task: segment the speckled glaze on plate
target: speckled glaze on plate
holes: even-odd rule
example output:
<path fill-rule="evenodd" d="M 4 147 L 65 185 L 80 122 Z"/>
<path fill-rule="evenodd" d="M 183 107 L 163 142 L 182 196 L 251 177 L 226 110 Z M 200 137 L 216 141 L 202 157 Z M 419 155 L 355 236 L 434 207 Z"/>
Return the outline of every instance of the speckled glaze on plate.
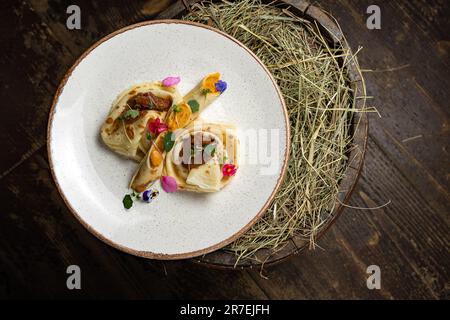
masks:
<path fill-rule="evenodd" d="M 62 197 L 75 216 L 86 228 L 100 239 L 117 249 L 139 256 L 157 259 L 182 259 L 201 255 L 218 249 L 233 241 L 249 228 L 264 212 L 280 185 L 286 169 L 289 151 L 289 127 L 287 113 L 282 96 L 273 78 L 256 56 L 235 39 L 215 29 L 203 25 L 177 20 L 156 20 L 133 25 L 117 31 L 97 42 L 80 57 L 63 79 L 54 98 L 48 125 L 48 152 L 52 173 Z M 233 182 L 220 192 L 212 194 L 177 193 L 169 194 L 163 192 L 150 204 L 136 202 L 131 210 L 123 209 L 122 198 L 128 191 L 127 186 L 137 164 L 113 153 L 101 143 L 99 129 L 117 95 L 132 84 L 162 79 L 169 75 L 180 75 L 182 80 L 178 87 L 182 94 L 187 93 L 205 74 L 219 70 L 228 84 L 228 90 L 202 114 L 203 119 L 234 123 L 240 130 L 279 129 L 276 167 L 275 174 L 261 175 L 261 169 L 271 164 L 242 163 Z M 241 141 L 241 159 L 249 156 L 245 141 Z"/>

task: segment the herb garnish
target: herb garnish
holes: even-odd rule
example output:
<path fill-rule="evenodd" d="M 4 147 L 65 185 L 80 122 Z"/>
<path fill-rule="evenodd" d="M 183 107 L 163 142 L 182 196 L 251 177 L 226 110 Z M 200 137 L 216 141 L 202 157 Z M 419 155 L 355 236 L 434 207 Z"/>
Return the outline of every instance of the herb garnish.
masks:
<path fill-rule="evenodd" d="M 207 94 L 211 93 L 211 90 L 206 88 L 205 88 L 201 90 L 202 95 L 206 96 Z"/>
<path fill-rule="evenodd" d="M 164 150 L 167 152 L 169 152 L 173 147 L 175 140 L 174 142 L 173 132 L 169 131 L 169 133 L 168 131 L 164 137 L 164 141 L 163 139 L 164 145 Z"/>
<path fill-rule="evenodd" d="M 159 195 L 159 191 L 156 189 L 147 189 L 141 194 L 134 191 L 132 191 L 132 193 L 124 195 L 123 202 L 122 200 L 125 209 L 129 209 L 132 207 L 135 200 L 139 200 L 141 199 L 145 202 L 149 203 L 155 198 Z"/>
<path fill-rule="evenodd" d="M 174 113 L 175 111 L 176 113 L 181 111 L 181 110 L 180 106 L 176 105 L 174 105 L 173 109 Z"/>
<path fill-rule="evenodd" d="M 137 110 L 129 109 L 131 110 L 127 110 L 124 114 L 119 117 L 119 119 L 124 120 L 133 119 L 139 116 L 140 112 Z"/>
<path fill-rule="evenodd" d="M 216 145 L 214 144 L 208 144 L 204 149 L 204 153 L 205 153 L 210 156 L 213 157 L 216 150 Z"/>
<path fill-rule="evenodd" d="M 188 105 L 189 105 L 193 113 L 198 112 L 199 110 L 199 106 L 200 108 L 198 101 L 194 99 L 188 101 Z M 210 90 L 208 89 L 207 89 L 205 90 Z"/>
<path fill-rule="evenodd" d="M 130 209 L 131 208 L 133 204 L 133 200 L 131 195 L 130 194 L 126 194 L 123 199 L 123 204 L 126 209 Z"/>

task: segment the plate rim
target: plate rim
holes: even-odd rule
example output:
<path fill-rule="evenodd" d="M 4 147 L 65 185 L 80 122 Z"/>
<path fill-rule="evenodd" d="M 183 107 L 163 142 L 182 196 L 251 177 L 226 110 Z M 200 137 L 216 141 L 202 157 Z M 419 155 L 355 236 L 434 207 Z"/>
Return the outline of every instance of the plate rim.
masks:
<path fill-rule="evenodd" d="M 129 25 L 119 29 L 103 37 L 92 45 L 82 53 L 64 75 L 58 86 L 51 105 L 47 126 L 47 153 L 50 170 L 57 189 L 65 204 L 71 213 L 80 223 L 83 227 L 97 238 L 106 244 L 120 251 L 136 256 L 144 258 L 160 260 L 174 260 L 191 258 L 206 254 L 217 250 L 231 243 L 237 239 L 259 220 L 271 203 L 275 195 L 281 186 L 287 171 L 287 167 L 290 155 L 290 137 L 291 133 L 288 112 L 283 95 L 274 78 L 270 72 L 260 59 L 246 46 L 236 39 L 222 31 L 207 25 L 195 22 L 176 19 L 155 19 L 141 22 Z M 103 43 L 120 34 L 133 29 L 154 24 L 181 24 L 199 27 L 215 32 L 231 40 L 250 54 L 263 69 L 270 79 L 276 91 L 281 104 L 286 126 L 286 136 L 284 157 L 284 161 L 276 184 L 269 197 L 255 216 L 244 226 L 236 233 L 220 242 L 202 249 L 183 253 L 169 254 L 138 250 L 116 243 L 102 234 L 86 222 L 72 206 L 60 185 L 54 169 L 54 164 L 52 158 L 52 146 L 51 148 L 53 118 L 56 111 L 56 106 L 68 80 L 76 68 L 92 51 Z"/>

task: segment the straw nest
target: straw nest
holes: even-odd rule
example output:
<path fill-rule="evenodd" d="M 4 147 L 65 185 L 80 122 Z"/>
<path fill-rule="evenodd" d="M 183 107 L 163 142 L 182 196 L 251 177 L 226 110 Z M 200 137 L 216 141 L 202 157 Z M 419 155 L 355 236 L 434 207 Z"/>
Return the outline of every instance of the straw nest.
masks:
<path fill-rule="evenodd" d="M 284 96 L 289 115 L 291 130 L 291 154 L 285 179 L 272 204 L 262 218 L 249 230 L 238 239 L 223 249 L 237 254 L 236 264 L 243 259 L 257 259 L 255 253 L 261 249 L 270 249 L 274 252 L 282 248 L 293 235 L 299 236 L 309 242 L 310 248 L 314 248 L 316 237 L 329 220 L 337 199 L 338 185 L 344 174 L 348 160 L 347 156 L 352 139 L 350 127 L 353 113 L 363 111 L 354 109 L 356 98 L 365 100 L 365 96 L 356 96 L 350 86 L 346 67 L 351 62 L 357 63 L 353 54 L 343 44 L 331 46 L 315 22 L 304 20 L 293 14 L 285 7 L 264 4 L 259 0 L 243 0 L 234 2 L 204 2 L 194 5 L 193 10 L 182 19 L 208 24 L 225 32 L 242 42 L 260 58 L 274 76 Z"/>

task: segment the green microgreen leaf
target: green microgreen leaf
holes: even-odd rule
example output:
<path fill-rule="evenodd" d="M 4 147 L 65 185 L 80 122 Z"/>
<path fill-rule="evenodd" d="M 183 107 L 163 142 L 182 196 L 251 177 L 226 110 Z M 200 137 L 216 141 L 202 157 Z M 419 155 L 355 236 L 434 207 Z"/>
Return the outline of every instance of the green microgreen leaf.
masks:
<path fill-rule="evenodd" d="M 181 110 L 181 109 L 178 105 L 174 105 L 173 110 L 175 112 L 180 112 Z"/>
<path fill-rule="evenodd" d="M 226 155 L 223 155 L 222 159 L 222 163 L 226 163 L 226 162 L 228 158 Z"/>
<path fill-rule="evenodd" d="M 213 157 L 216 150 L 216 145 L 214 144 L 208 144 L 206 147 L 205 145 L 204 152 L 207 154 L 212 157 L 212 155 Z"/>
<path fill-rule="evenodd" d="M 167 152 L 169 152 L 173 147 L 175 141 L 174 140 L 173 133 L 169 131 L 169 133 L 168 131 L 164 137 L 164 141 L 163 139 L 164 145 L 164 150 Z"/>
<path fill-rule="evenodd" d="M 146 136 L 147 140 L 152 140 L 152 134 L 149 132 L 147 132 Z"/>
<path fill-rule="evenodd" d="M 201 91 L 202 95 L 206 95 L 205 96 L 212 91 L 209 89 L 202 89 Z"/>
<path fill-rule="evenodd" d="M 133 204 L 133 200 L 131 195 L 129 194 L 128 194 L 124 196 L 123 200 L 123 204 L 126 209 L 130 209 L 131 208 Z"/>
<path fill-rule="evenodd" d="M 133 119 L 139 116 L 139 111 L 137 110 L 129 109 L 131 110 L 128 110 L 119 118 L 123 120 Z"/>
<path fill-rule="evenodd" d="M 200 108 L 198 101 L 194 99 L 188 101 L 188 105 L 189 105 L 193 113 L 198 112 L 199 110 L 199 106 Z"/>

